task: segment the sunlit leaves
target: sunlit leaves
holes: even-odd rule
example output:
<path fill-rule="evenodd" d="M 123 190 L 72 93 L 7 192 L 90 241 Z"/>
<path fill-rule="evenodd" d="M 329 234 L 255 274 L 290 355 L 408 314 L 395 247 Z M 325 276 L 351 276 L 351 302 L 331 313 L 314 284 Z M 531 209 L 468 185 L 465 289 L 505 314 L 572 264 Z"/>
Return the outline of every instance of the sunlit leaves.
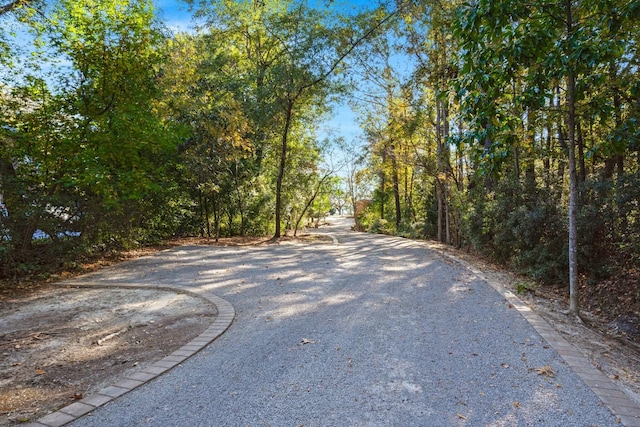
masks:
<path fill-rule="evenodd" d="M 2 183 L 4 193 L 20 192 L 39 212 L 26 212 L 16 205 L 8 207 L 16 221 L 22 215 L 31 219 L 38 228 L 85 231 L 86 238 L 95 237 L 107 222 L 112 233 L 117 234 L 143 210 L 139 207 L 146 203 L 145 212 L 139 216 L 152 215 L 151 200 L 164 194 L 169 183 L 166 174 L 171 165 L 166 163 L 175 149 L 175 126 L 159 117 L 157 74 L 162 57 L 158 48 L 162 37 L 155 25 L 153 5 L 145 0 L 75 1 L 59 0 L 36 14 L 19 16 L 34 35 L 32 56 L 23 60 L 25 67 L 14 81 L 7 101 L 16 107 L 3 117 L 11 132 L 12 145 L 5 155 L 16 164 L 14 188 Z M 62 217 L 51 212 L 65 212 Z M 129 218 L 123 224 L 122 216 Z"/>

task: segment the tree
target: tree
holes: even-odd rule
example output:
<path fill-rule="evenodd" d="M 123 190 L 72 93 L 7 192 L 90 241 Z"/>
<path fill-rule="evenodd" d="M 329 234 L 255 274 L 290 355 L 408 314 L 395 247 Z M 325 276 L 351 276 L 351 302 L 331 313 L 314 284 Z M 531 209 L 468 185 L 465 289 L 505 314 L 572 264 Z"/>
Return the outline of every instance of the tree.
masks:
<path fill-rule="evenodd" d="M 326 105 L 329 95 L 341 89 L 332 79 L 345 58 L 364 40 L 383 27 L 393 14 L 383 14 L 379 11 L 355 18 L 346 22 L 327 11 L 311 8 L 304 2 L 278 2 L 274 1 L 258 2 L 238 2 L 215 2 L 211 9 L 201 4 L 200 14 L 207 17 L 210 29 L 232 35 L 231 42 L 248 61 L 254 94 L 251 98 L 254 103 L 255 122 L 265 125 L 256 137 L 266 142 L 270 136 L 277 136 L 278 168 L 275 185 L 275 239 L 282 235 L 283 184 L 287 170 L 287 161 L 291 132 L 297 122 L 304 119 L 307 111 L 317 111 L 321 105 Z M 259 122 L 265 117 L 270 117 L 269 123 Z"/>
<path fill-rule="evenodd" d="M 306 202 L 295 222 L 294 229 L 294 235 L 295 237 L 302 221 L 315 203 L 323 196 L 329 198 L 335 185 L 336 172 L 340 169 L 340 165 L 335 165 L 331 160 L 329 163 L 320 169 L 319 173 L 303 174 L 304 175 L 300 181 L 312 181 L 310 182 L 305 182 L 309 194 L 306 198 Z M 328 145 L 328 141 L 325 141 L 324 147 L 319 147 L 318 154 L 321 154 L 322 149 Z"/>
<path fill-rule="evenodd" d="M 370 189 L 372 186 L 372 178 L 370 174 L 370 170 L 365 167 L 367 161 L 366 152 L 362 146 L 355 140 L 348 141 L 340 140 L 338 146 L 343 154 L 342 162 L 344 166 L 343 188 L 350 206 L 350 210 L 354 217 L 355 225 L 358 230 L 362 230 L 362 225 L 358 216 L 356 207 L 358 202 L 371 198 Z"/>
<path fill-rule="evenodd" d="M 363 118 L 361 123 L 370 147 L 370 151 L 376 158 L 375 168 L 379 178 L 379 185 L 377 193 L 380 210 L 380 219 L 385 219 L 385 209 L 389 190 L 393 196 L 394 221 L 396 230 L 400 229 L 403 214 L 400 175 L 400 154 L 403 150 L 404 137 L 402 130 L 406 117 L 406 108 L 402 99 L 402 82 L 392 63 L 392 57 L 398 53 L 391 34 L 385 34 L 369 40 L 366 46 L 355 59 L 354 65 L 365 85 L 361 85 L 361 100 L 354 101 L 355 106 L 362 112 Z M 387 189 L 390 180 L 391 190 Z"/>
<path fill-rule="evenodd" d="M 558 141 L 569 163 L 568 242 L 568 253 L 570 300 L 569 312 L 578 315 L 578 213 L 580 209 L 579 179 L 586 176 L 584 157 L 584 139 L 579 136 L 579 126 L 584 117 L 603 117 L 604 109 L 585 103 L 588 86 L 598 82 L 596 78 L 605 65 L 623 56 L 619 37 L 612 37 L 611 28 L 615 27 L 609 16 L 621 17 L 613 4 L 599 5 L 586 1 L 567 1 L 560 4 L 527 4 L 509 1 L 493 2 L 479 2 L 462 9 L 456 35 L 462 42 L 462 74 L 458 93 L 468 114 L 476 140 L 484 141 L 484 152 L 487 158 L 506 158 L 512 150 L 516 159 L 516 175 L 519 169 L 517 125 L 529 132 L 535 129 L 537 116 L 543 114 L 552 121 L 554 116 L 562 117 L 557 125 Z M 513 106 L 520 108 L 521 116 L 512 121 Z M 504 92 L 505 87 L 514 88 L 512 92 Z M 535 171 L 531 162 L 528 170 Z"/>
<path fill-rule="evenodd" d="M 432 92 L 429 100 L 435 113 L 433 123 L 436 148 L 436 168 L 434 175 L 437 203 L 437 239 L 441 242 L 452 243 L 451 208 L 451 183 L 456 183 L 456 178 L 451 161 L 451 143 L 450 138 L 453 97 L 451 95 L 452 84 L 457 75 L 457 67 L 454 60 L 458 42 L 452 36 L 451 28 L 459 2 L 453 2 L 430 4 L 423 2 L 417 2 L 406 10 L 403 16 L 405 24 L 403 28 L 407 39 L 406 51 L 417 59 L 417 65 L 413 77 L 424 90 Z M 458 190 L 461 182 L 457 182 Z"/>
<path fill-rule="evenodd" d="M 26 68 L 22 78 L 16 78 L 6 98 L 12 108 L 4 108 L 3 116 L 5 139 L 12 142 L 2 149 L 1 184 L 9 214 L 7 220 L 14 252 L 28 256 L 34 229 L 43 229 L 52 241 L 68 230 L 80 233 L 86 243 L 95 243 L 106 239 L 123 240 L 135 237 L 143 222 L 151 219 L 170 182 L 166 175 L 169 156 L 175 148 L 175 134 L 172 127 L 156 115 L 157 82 L 155 72 L 161 59 L 156 50 L 163 37 L 154 24 L 153 8 L 150 2 L 117 0 L 105 2 L 62 0 L 48 7 L 46 17 L 36 14 L 26 22 L 34 33 L 34 48 L 30 68 Z"/>

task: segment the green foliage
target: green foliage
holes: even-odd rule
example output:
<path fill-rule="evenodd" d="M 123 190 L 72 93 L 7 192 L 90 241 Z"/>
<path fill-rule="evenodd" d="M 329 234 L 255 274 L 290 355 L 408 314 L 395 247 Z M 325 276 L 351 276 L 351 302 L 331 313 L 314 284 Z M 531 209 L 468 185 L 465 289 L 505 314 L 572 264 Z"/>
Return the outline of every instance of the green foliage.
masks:
<path fill-rule="evenodd" d="M 520 295 L 523 295 L 529 293 L 534 292 L 536 287 L 535 283 L 531 282 L 524 280 L 526 281 L 519 281 L 515 283 L 516 288 L 516 292 Z"/>
<path fill-rule="evenodd" d="M 115 0 L 105 2 L 60 0 L 46 9 L 47 19 L 35 14 L 22 18 L 35 34 L 33 53 L 22 72 L 10 81 L 13 86 L 3 91 L 1 116 L 4 141 L 0 150 L 0 184 L 8 214 L 2 221 L 2 229 L 7 232 L 6 255 L 19 270 L 23 262 L 38 264 L 49 257 L 50 248 L 60 259 L 80 248 L 102 245 L 128 246 L 156 241 L 177 225 L 161 221 L 173 191 L 171 159 L 175 158 L 178 129 L 157 114 L 156 101 L 160 94 L 156 71 L 163 58 L 158 51 L 161 34 L 155 26 L 151 2 Z M 42 230 L 47 237 L 35 243 L 31 237 L 36 230 Z M 67 231 L 81 237 L 66 238 Z"/>
<path fill-rule="evenodd" d="M 579 213 L 580 247 L 580 254 L 581 268 L 588 277 L 595 280 L 609 277 L 620 267 L 631 268 L 638 265 L 639 258 L 638 254 L 640 234 L 640 212 L 637 207 L 637 201 L 640 197 L 639 185 L 640 181 L 638 172 L 623 175 L 616 181 L 602 181 L 594 179 L 587 180 L 583 185 L 581 191 L 583 199 L 582 208 Z"/>
<path fill-rule="evenodd" d="M 388 234 L 393 235 L 395 230 L 394 225 L 388 221 L 384 219 L 379 218 L 375 218 L 369 226 L 367 231 L 371 233 L 382 234 Z"/>
<path fill-rule="evenodd" d="M 629 223 L 629 215 L 617 216 L 619 206 L 614 199 L 615 185 L 612 180 L 614 162 L 618 163 L 618 182 L 624 179 L 622 164 L 637 172 L 638 162 L 627 154 L 637 138 L 633 124 L 638 113 L 629 97 L 632 85 L 629 63 L 637 60 L 637 35 L 633 36 L 631 16 L 627 2 L 594 3 L 589 0 L 542 5 L 508 0 L 482 1 L 460 6 L 452 29 L 454 37 L 460 42 L 458 78 L 454 87 L 461 107 L 461 116 L 469 128 L 457 141 L 458 145 L 469 145 L 474 172 L 468 203 L 461 203 L 464 235 L 468 242 L 499 260 L 544 281 L 565 281 L 564 267 L 567 263 L 567 212 L 566 159 L 576 148 L 578 172 L 568 177 L 584 182 L 580 190 L 578 216 L 569 220 L 569 225 L 577 222 L 579 267 L 587 276 L 599 277 L 610 273 L 614 236 Z M 593 164 L 589 166 L 582 155 L 586 152 Z M 598 162 L 604 161 L 604 170 L 599 175 Z M 576 191 L 571 190 L 571 199 L 575 200 Z"/>
<path fill-rule="evenodd" d="M 538 188 L 532 193 L 524 193 L 520 184 L 505 180 L 498 184 L 491 198 L 487 198 L 480 192 L 475 193 L 476 199 L 471 200 L 464 215 L 464 235 L 468 242 L 478 250 L 489 254 L 498 262 L 510 265 L 520 272 L 529 274 L 537 279 L 548 282 L 565 279 L 566 251 L 565 224 L 563 218 L 564 212 L 558 209 L 557 203 L 545 189 Z"/>

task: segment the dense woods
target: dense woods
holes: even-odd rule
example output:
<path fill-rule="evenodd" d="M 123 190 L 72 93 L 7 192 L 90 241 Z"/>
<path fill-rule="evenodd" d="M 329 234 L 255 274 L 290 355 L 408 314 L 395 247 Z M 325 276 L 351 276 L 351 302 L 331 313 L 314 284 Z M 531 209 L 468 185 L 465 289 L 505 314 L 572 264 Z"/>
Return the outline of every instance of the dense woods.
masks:
<path fill-rule="evenodd" d="M 0 189 L 2 196 L 0 255 L 3 278 L 42 272 L 46 264 L 69 268 L 82 255 L 155 242 L 171 236 L 201 235 L 212 239 L 235 235 L 280 236 L 333 209 L 354 211 L 360 230 L 431 239 L 483 254 L 541 282 L 559 284 L 570 292 L 570 311 L 578 314 L 580 290 L 588 293 L 614 276 L 631 287 L 630 307 L 640 299 L 637 277 L 640 266 L 640 50 L 640 4 L 630 0 L 577 0 L 520 2 L 515 0 L 437 1 L 407 0 L 357 7 L 332 1 L 190 1 L 200 27 L 195 31 L 175 34 L 164 26 L 151 0 L 59 0 L 52 2 L 22 0 L 0 5 L 1 114 Z M 358 115 L 364 139 L 350 141 L 321 132 L 336 105 L 347 101 Z"/>

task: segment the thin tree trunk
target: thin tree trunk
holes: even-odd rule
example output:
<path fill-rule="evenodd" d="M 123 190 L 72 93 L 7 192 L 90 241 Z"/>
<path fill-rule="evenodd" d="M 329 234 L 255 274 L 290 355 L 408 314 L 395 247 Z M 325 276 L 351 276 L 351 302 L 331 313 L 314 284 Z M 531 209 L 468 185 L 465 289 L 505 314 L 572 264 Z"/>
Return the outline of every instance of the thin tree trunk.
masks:
<path fill-rule="evenodd" d="M 221 217 L 220 213 L 219 198 L 218 194 L 214 194 L 212 201 L 212 205 L 214 218 L 214 230 L 215 234 L 214 237 L 216 244 L 219 240 L 220 230 Z"/>
<path fill-rule="evenodd" d="M 450 129 L 449 128 L 449 116 L 448 101 L 442 101 L 442 130 L 443 128 L 442 137 L 442 152 L 443 156 L 442 161 L 442 172 L 447 177 L 447 181 L 444 184 L 445 232 L 446 238 L 446 244 L 450 245 L 451 243 L 450 205 L 449 202 L 449 182 L 448 178 L 451 172 L 450 157 L 450 151 L 447 144 Z"/>
<path fill-rule="evenodd" d="M 203 202 L 202 191 L 198 190 L 199 211 L 199 212 L 201 220 L 204 220 L 204 211 Z M 200 233 L 201 237 L 204 237 L 205 231 L 203 223 L 200 227 Z"/>
<path fill-rule="evenodd" d="M 291 124 L 294 101 L 290 99 L 287 104 L 285 122 L 285 126 L 283 130 L 282 139 L 280 158 L 276 189 L 275 223 L 275 230 L 274 239 L 278 239 L 281 235 L 281 220 L 282 198 L 282 187 L 287 157 L 289 132 Z"/>
<path fill-rule="evenodd" d="M 442 243 L 443 239 L 443 196 L 442 185 L 438 176 L 436 183 L 437 207 L 437 241 Z"/>
<path fill-rule="evenodd" d="M 395 146 L 392 143 L 390 147 L 391 151 L 392 171 L 393 189 L 394 193 L 395 209 L 395 220 L 396 230 L 398 230 L 400 226 L 401 220 L 401 206 L 399 184 L 399 177 Z"/>
<path fill-rule="evenodd" d="M 412 169 L 410 181 L 409 192 L 409 194 L 407 202 L 408 209 L 410 216 L 411 220 L 415 222 L 416 220 L 416 214 L 413 202 L 413 198 L 415 179 L 415 169 Z"/>
<path fill-rule="evenodd" d="M 403 172 L 403 177 L 404 183 L 403 181 L 404 191 L 403 197 L 404 205 L 404 216 L 410 218 L 410 213 L 409 206 L 410 208 L 409 196 L 410 198 L 409 191 L 409 180 L 408 167 L 406 164 L 407 160 L 407 156 L 405 151 L 403 158 L 404 165 Z"/>
<path fill-rule="evenodd" d="M 385 212 L 386 196 L 385 192 L 386 184 L 386 173 L 384 169 L 386 161 L 387 154 L 386 153 L 386 147 L 384 147 L 382 153 L 382 158 L 380 186 L 380 197 L 381 201 L 380 206 L 380 219 L 385 219 Z"/>
<path fill-rule="evenodd" d="M 442 121 L 441 108 L 442 110 L 441 100 L 437 99 L 436 104 L 436 124 L 437 164 L 436 187 L 436 193 L 438 206 L 437 209 L 437 240 L 443 243 L 444 235 L 444 185 L 441 178 L 443 167 L 443 154 L 442 131 Z"/>
<path fill-rule="evenodd" d="M 204 200 L 205 220 L 207 236 L 208 241 L 211 237 L 211 234 L 209 218 L 210 217 L 209 213 L 208 200 L 208 199 L 205 195 Z"/>
<path fill-rule="evenodd" d="M 236 160 L 235 167 L 235 171 L 234 176 L 236 195 L 238 199 L 238 208 L 240 212 L 241 219 L 240 228 L 240 235 L 243 236 L 245 235 L 246 222 L 245 213 L 244 200 L 241 190 L 240 192 L 240 187 L 238 177 L 238 163 Z"/>
<path fill-rule="evenodd" d="M 579 294 L 578 271 L 577 244 L 577 221 L 578 187 L 576 165 L 576 140 L 575 136 L 576 96 L 576 77 L 573 67 L 569 67 L 567 78 L 567 98 L 568 114 L 567 118 L 568 136 L 569 166 L 570 193 L 569 210 L 569 283 L 570 296 L 569 299 L 570 304 L 568 313 L 579 316 Z M 571 40 L 573 33 L 572 0 L 566 0 L 565 4 L 567 21 L 567 36 Z M 572 53 L 570 49 L 567 56 L 571 57 Z"/>
<path fill-rule="evenodd" d="M 614 91 L 613 98 L 614 111 L 615 123 L 617 129 L 621 128 L 623 124 L 622 103 L 620 94 L 616 91 Z M 624 176 L 624 155 L 619 153 L 616 156 L 616 165 L 617 181 L 620 183 Z M 616 64 L 613 63 L 610 65 L 611 81 L 616 81 L 618 80 Z M 623 220 L 626 221 L 626 216 Z"/>
<path fill-rule="evenodd" d="M 556 188 L 556 192 L 561 195 L 563 185 L 565 170 L 565 163 L 562 159 L 558 161 L 557 178 L 558 188 Z M 569 151 L 563 128 L 562 122 L 559 118 L 557 124 L 558 141 L 561 148 L 568 155 Z M 559 85 L 556 89 L 556 106 L 559 111 L 561 107 L 560 94 L 560 89 Z"/>
<path fill-rule="evenodd" d="M 513 148 L 514 164 L 514 173 L 515 177 L 514 177 L 517 182 L 519 182 L 521 173 L 520 170 L 520 153 L 519 149 L 515 144 Z"/>
<path fill-rule="evenodd" d="M 450 216 L 450 212 L 448 200 L 448 188 L 446 184 L 444 188 L 445 211 L 445 220 L 446 240 L 446 244 L 450 245 L 451 243 L 451 237 Z"/>
<path fill-rule="evenodd" d="M 552 131 L 550 126 L 547 127 L 546 148 L 546 152 L 543 157 L 543 166 L 544 174 L 545 186 L 548 190 L 550 188 L 551 180 L 551 159 L 550 161 L 551 156 L 552 138 L 551 133 Z"/>
<path fill-rule="evenodd" d="M 576 141 L 578 150 L 577 157 L 578 179 L 579 183 L 584 183 L 586 180 L 586 175 L 587 175 L 585 162 L 584 147 L 584 141 L 582 129 L 578 119 L 575 123 L 575 128 L 577 135 Z"/>

